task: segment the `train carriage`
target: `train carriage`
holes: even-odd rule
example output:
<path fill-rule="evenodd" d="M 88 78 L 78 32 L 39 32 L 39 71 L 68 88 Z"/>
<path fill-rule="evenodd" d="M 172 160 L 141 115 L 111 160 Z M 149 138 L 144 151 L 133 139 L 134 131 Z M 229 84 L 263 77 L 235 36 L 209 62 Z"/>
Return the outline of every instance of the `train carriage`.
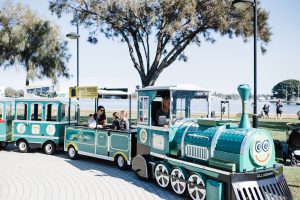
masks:
<path fill-rule="evenodd" d="M 1 140 L 5 145 L 9 142 L 14 142 L 17 146 L 20 152 L 27 152 L 31 148 L 43 148 L 46 154 L 53 154 L 55 150 L 63 148 L 64 134 L 65 126 L 69 124 L 73 124 L 77 123 L 76 116 L 77 106 L 76 102 L 71 104 L 70 112 L 69 113 L 68 102 L 56 99 L 43 99 L 39 98 L 35 99 L 26 99 L 22 98 L 20 99 L 16 99 L 9 101 L 2 101 L 0 104 L 7 109 L 3 109 L 4 123 L 0 123 L 1 129 L 0 135 L 7 135 Z"/>
<path fill-rule="evenodd" d="M 93 128 L 88 127 L 86 124 L 81 125 L 77 124 L 78 125 L 73 125 L 66 128 L 65 132 L 64 149 L 68 154 L 71 159 L 76 159 L 79 155 L 83 155 L 98 158 L 115 162 L 119 168 L 126 169 L 131 163 L 132 159 L 135 155 L 136 137 L 136 129 L 130 128 L 126 130 L 112 130 L 110 126 Z M 130 94 L 122 91 L 116 91 L 100 90 L 99 95 L 95 96 L 95 108 L 98 107 L 99 97 L 100 95 L 111 96 L 129 96 L 129 111 L 131 106 L 131 98 Z M 92 95 L 86 95 L 90 97 Z"/>
<path fill-rule="evenodd" d="M 232 200 L 237 199 L 293 199 L 283 174 L 283 166 L 275 163 L 275 151 L 273 141 L 269 133 L 262 129 L 252 129 L 247 114 L 244 109 L 239 126 L 230 122 L 230 120 L 223 120 L 206 118 L 210 112 L 203 115 L 196 114 L 201 112 L 201 99 L 208 102 L 205 107 L 209 108 L 210 92 L 194 86 L 181 85 L 166 87 L 148 87 L 138 90 L 137 150 L 137 155 L 132 162 L 132 168 L 138 176 L 144 179 L 154 178 L 159 186 L 165 188 L 169 186 L 179 195 L 188 194 L 192 199 L 201 200 L 205 199 L 209 200 L 222 199 Z M 170 118 L 162 117 L 157 118 L 155 113 L 163 104 L 162 98 L 168 94 L 170 100 Z M 246 103 L 249 98 L 250 90 L 247 85 L 240 85 L 239 90 L 243 103 L 243 109 L 247 107 Z"/>

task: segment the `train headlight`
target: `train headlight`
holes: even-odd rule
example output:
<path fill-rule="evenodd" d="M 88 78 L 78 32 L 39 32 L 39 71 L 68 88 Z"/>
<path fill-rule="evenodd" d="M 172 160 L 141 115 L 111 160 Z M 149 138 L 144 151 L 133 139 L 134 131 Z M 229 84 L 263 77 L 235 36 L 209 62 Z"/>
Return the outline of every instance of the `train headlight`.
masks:
<path fill-rule="evenodd" d="M 264 166 L 270 161 L 272 154 L 272 149 L 270 143 L 271 143 L 270 139 L 266 134 L 262 133 L 258 133 L 251 139 L 253 139 L 250 147 L 250 154 L 252 159 L 256 164 L 260 166 Z"/>

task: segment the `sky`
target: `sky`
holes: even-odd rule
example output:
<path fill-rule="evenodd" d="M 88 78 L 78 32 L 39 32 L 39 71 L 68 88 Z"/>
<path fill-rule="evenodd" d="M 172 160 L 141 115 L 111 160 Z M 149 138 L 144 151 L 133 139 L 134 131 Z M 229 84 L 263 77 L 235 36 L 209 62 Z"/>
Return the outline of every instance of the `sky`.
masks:
<path fill-rule="evenodd" d="M 251 39 L 245 44 L 241 38 L 230 39 L 227 37 L 223 37 L 217 36 L 214 44 L 203 42 L 201 46 L 189 45 L 185 51 L 185 55 L 189 56 L 187 62 L 179 61 L 175 61 L 172 66 L 164 70 L 154 85 L 161 85 L 194 84 L 204 88 L 210 89 L 214 92 L 223 93 L 237 93 L 237 87 L 241 84 L 249 84 L 253 89 L 253 70 L 254 66 L 253 57 L 253 40 Z M 273 34 L 270 42 L 267 47 L 267 53 L 262 56 L 258 42 L 257 73 L 257 88 L 258 94 L 271 94 L 272 87 L 282 81 L 288 79 L 300 79 L 300 0 L 288 0 L 284 1 L 276 0 L 263 0 L 261 6 L 269 12 L 270 16 L 269 22 Z M 99 34 L 98 43 L 94 45 L 87 42 L 88 32 L 84 27 L 80 27 L 79 58 L 79 81 L 81 86 L 93 86 L 113 88 L 122 87 L 127 87 L 130 91 L 134 90 L 136 85 L 141 85 L 140 78 L 131 61 L 126 44 L 107 39 L 103 36 Z M 76 27 L 70 24 L 71 16 L 65 14 L 59 19 L 48 10 L 49 5 L 48 0 L 14 0 L 14 2 L 20 2 L 27 5 L 38 13 L 39 16 L 49 20 L 59 26 L 62 37 L 71 32 L 76 32 Z M 24 89 L 26 73 L 22 66 L 17 65 L 5 71 L 0 67 L 0 86 L 9 86 L 18 89 Z M 61 91 L 67 91 L 67 88 L 76 85 L 76 68 L 77 64 L 76 41 L 65 38 L 69 43 L 69 50 L 72 55 L 68 66 L 73 77 L 69 79 L 61 78 L 58 83 Z M 47 85 L 51 84 L 51 80 L 43 79 L 43 80 L 30 81 L 30 85 Z"/>

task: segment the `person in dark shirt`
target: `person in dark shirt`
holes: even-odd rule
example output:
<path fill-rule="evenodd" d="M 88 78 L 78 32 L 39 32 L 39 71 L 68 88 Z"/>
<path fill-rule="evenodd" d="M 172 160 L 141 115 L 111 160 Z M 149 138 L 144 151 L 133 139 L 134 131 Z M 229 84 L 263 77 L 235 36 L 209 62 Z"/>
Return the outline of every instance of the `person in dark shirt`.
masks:
<path fill-rule="evenodd" d="M 283 111 L 283 109 L 282 109 L 284 105 L 283 104 L 281 100 L 279 99 L 276 104 L 276 108 L 277 120 L 278 118 L 281 119 Z"/>
<path fill-rule="evenodd" d="M 99 107 L 98 105 L 97 114 L 97 124 L 99 125 L 103 125 L 101 126 L 105 127 L 107 122 L 106 116 L 105 109 L 104 107 L 100 105 Z"/>
<path fill-rule="evenodd" d="M 269 116 L 270 106 L 266 104 L 264 104 L 263 109 L 264 113 L 267 118 L 269 118 Z"/>
<path fill-rule="evenodd" d="M 120 129 L 119 114 L 118 112 L 114 112 L 113 115 L 112 129 L 115 130 L 119 130 Z"/>
<path fill-rule="evenodd" d="M 165 96 L 164 98 L 163 96 L 162 106 L 156 113 L 156 118 L 155 116 L 156 122 L 156 124 L 159 125 L 158 123 L 159 121 L 159 117 L 162 116 L 166 116 L 166 118 L 170 118 L 170 100 L 169 96 Z"/>

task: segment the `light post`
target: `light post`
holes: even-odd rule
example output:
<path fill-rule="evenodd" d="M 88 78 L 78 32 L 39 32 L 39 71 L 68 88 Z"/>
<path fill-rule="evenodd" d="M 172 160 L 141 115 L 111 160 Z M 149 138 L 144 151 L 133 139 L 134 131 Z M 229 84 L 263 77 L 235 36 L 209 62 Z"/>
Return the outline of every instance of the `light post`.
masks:
<path fill-rule="evenodd" d="M 79 37 L 80 39 L 79 30 L 79 25 L 77 22 L 77 33 L 72 32 L 67 34 L 66 37 L 70 38 L 71 39 L 76 39 L 77 41 L 77 85 L 75 86 L 79 87 Z M 80 119 L 80 109 L 78 105 L 77 110 L 77 120 L 79 123 Z M 77 100 L 79 100 L 78 97 Z"/>
<path fill-rule="evenodd" d="M 258 126 L 258 122 L 257 103 L 257 6 L 256 0 L 234 0 L 232 3 L 234 7 L 243 10 L 251 6 L 253 7 L 253 25 L 254 43 L 254 95 L 253 114 L 253 128 L 257 128 Z"/>
<path fill-rule="evenodd" d="M 77 41 L 77 88 L 79 85 L 79 36 L 80 38 L 79 31 L 79 24 L 77 24 L 77 33 L 72 32 L 67 34 L 66 37 L 70 38 L 71 39 L 76 39 Z"/>

